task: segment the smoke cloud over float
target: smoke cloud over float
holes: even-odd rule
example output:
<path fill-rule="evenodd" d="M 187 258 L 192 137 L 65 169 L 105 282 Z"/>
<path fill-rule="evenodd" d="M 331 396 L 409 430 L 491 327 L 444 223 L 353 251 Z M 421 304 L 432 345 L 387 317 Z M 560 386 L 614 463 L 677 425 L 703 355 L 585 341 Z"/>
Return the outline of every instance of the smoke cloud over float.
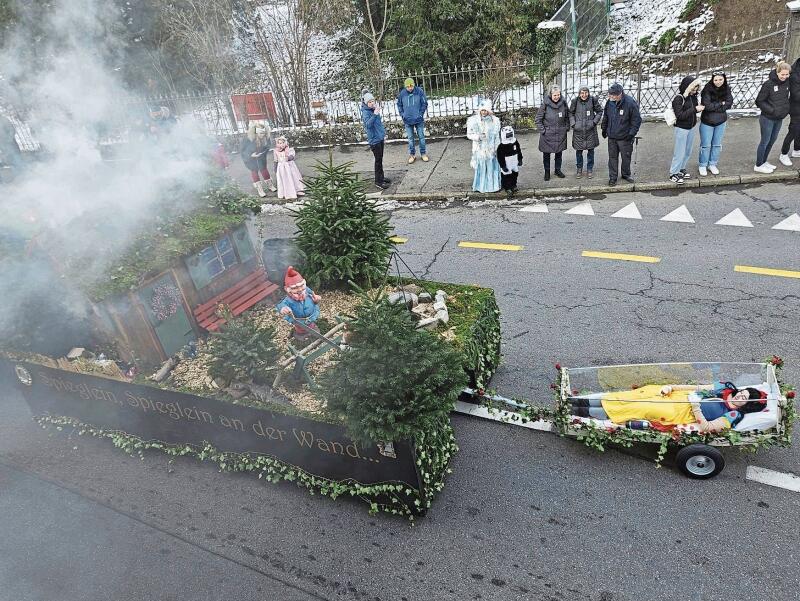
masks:
<path fill-rule="evenodd" d="M 211 141 L 190 121 L 179 121 L 156 137 L 148 131 L 149 112 L 144 104 L 124 103 L 131 95 L 119 75 L 124 38 L 118 33 L 120 16 L 113 3 L 99 0 L 60 0 L 37 12 L 21 6 L 23 12 L 0 53 L 0 115 L 20 114 L 41 148 L 11 181 L 0 182 L 0 339 L 26 345 L 39 352 L 64 352 L 59 345 L 80 343 L 79 325 L 87 309 L 70 278 L 58 273 L 58 259 L 80 249 L 80 270 L 84 278 L 93 278 L 106 268 L 110 249 L 124 245 L 144 223 L 204 187 Z M 123 120 L 121 110 L 135 111 L 140 127 L 123 132 L 126 142 L 107 152 L 108 137 Z M 36 257 L 20 249 L 33 237 L 43 254 Z M 43 328 L 40 336 L 24 328 Z M 32 319 L 33 304 L 42 319 Z"/>

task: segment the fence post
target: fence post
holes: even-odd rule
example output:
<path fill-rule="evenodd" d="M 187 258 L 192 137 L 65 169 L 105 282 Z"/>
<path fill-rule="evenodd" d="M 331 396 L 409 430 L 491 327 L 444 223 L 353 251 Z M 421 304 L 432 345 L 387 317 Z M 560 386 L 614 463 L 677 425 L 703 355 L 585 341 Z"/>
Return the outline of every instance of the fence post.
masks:
<path fill-rule="evenodd" d="M 790 18 L 787 33 L 786 46 L 786 59 L 791 62 L 800 57 L 800 0 L 793 0 L 786 3 L 787 8 L 790 13 Z"/>

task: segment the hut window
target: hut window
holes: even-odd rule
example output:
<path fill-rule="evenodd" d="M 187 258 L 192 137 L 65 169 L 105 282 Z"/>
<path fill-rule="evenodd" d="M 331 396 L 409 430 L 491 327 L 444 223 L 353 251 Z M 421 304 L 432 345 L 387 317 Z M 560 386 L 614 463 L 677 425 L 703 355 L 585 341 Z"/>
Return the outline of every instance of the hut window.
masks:
<path fill-rule="evenodd" d="M 200 268 L 210 280 L 238 262 L 234 247 L 229 236 L 225 236 L 212 245 L 205 248 L 198 253 L 199 263 Z"/>

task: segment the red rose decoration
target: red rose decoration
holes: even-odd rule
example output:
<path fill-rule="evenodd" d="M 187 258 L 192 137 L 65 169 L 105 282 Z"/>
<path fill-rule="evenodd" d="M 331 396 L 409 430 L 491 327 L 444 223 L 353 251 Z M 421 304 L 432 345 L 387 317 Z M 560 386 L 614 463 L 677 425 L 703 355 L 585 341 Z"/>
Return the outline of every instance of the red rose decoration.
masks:
<path fill-rule="evenodd" d="M 480 389 L 477 389 L 477 394 L 480 396 L 484 396 L 485 392 L 486 391 L 482 388 L 478 388 Z"/>
<path fill-rule="evenodd" d="M 572 392 L 573 395 L 577 396 L 579 393 L 579 391 L 577 389 L 573 389 Z"/>
<path fill-rule="evenodd" d="M 615 428 L 611 427 L 607 427 L 606 429 L 607 433 L 613 433 L 617 430 Z"/>
<path fill-rule="evenodd" d="M 796 395 L 796 392 L 793 390 L 791 390 L 786 393 L 786 398 L 789 399 L 794 399 Z"/>
<path fill-rule="evenodd" d="M 556 363 L 555 365 L 555 369 L 560 371 L 561 370 L 561 366 L 560 363 Z"/>
<path fill-rule="evenodd" d="M 581 424 L 582 422 L 582 420 L 575 418 L 576 419 L 572 419 L 570 423 L 574 425 L 577 424 Z"/>
<path fill-rule="evenodd" d="M 552 383 L 554 384 L 550 384 L 550 388 L 553 390 L 556 390 L 557 388 L 556 384 Z"/>

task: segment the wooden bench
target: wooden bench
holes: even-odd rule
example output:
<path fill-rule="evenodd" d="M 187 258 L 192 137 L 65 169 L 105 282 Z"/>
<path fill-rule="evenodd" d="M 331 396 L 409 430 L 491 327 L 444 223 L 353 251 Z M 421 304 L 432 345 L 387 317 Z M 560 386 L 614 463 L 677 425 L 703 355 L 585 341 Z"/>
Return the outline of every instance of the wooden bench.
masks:
<path fill-rule="evenodd" d="M 230 288 L 206 302 L 196 307 L 193 311 L 194 316 L 198 324 L 203 328 L 209 331 L 215 331 L 226 322 L 225 318 L 217 314 L 220 305 L 225 305 L 235 317 L 239 315 L 259 302 L 279 290 L 279 286 L 268 279 L 263 267 L 248 275 Z"/>

